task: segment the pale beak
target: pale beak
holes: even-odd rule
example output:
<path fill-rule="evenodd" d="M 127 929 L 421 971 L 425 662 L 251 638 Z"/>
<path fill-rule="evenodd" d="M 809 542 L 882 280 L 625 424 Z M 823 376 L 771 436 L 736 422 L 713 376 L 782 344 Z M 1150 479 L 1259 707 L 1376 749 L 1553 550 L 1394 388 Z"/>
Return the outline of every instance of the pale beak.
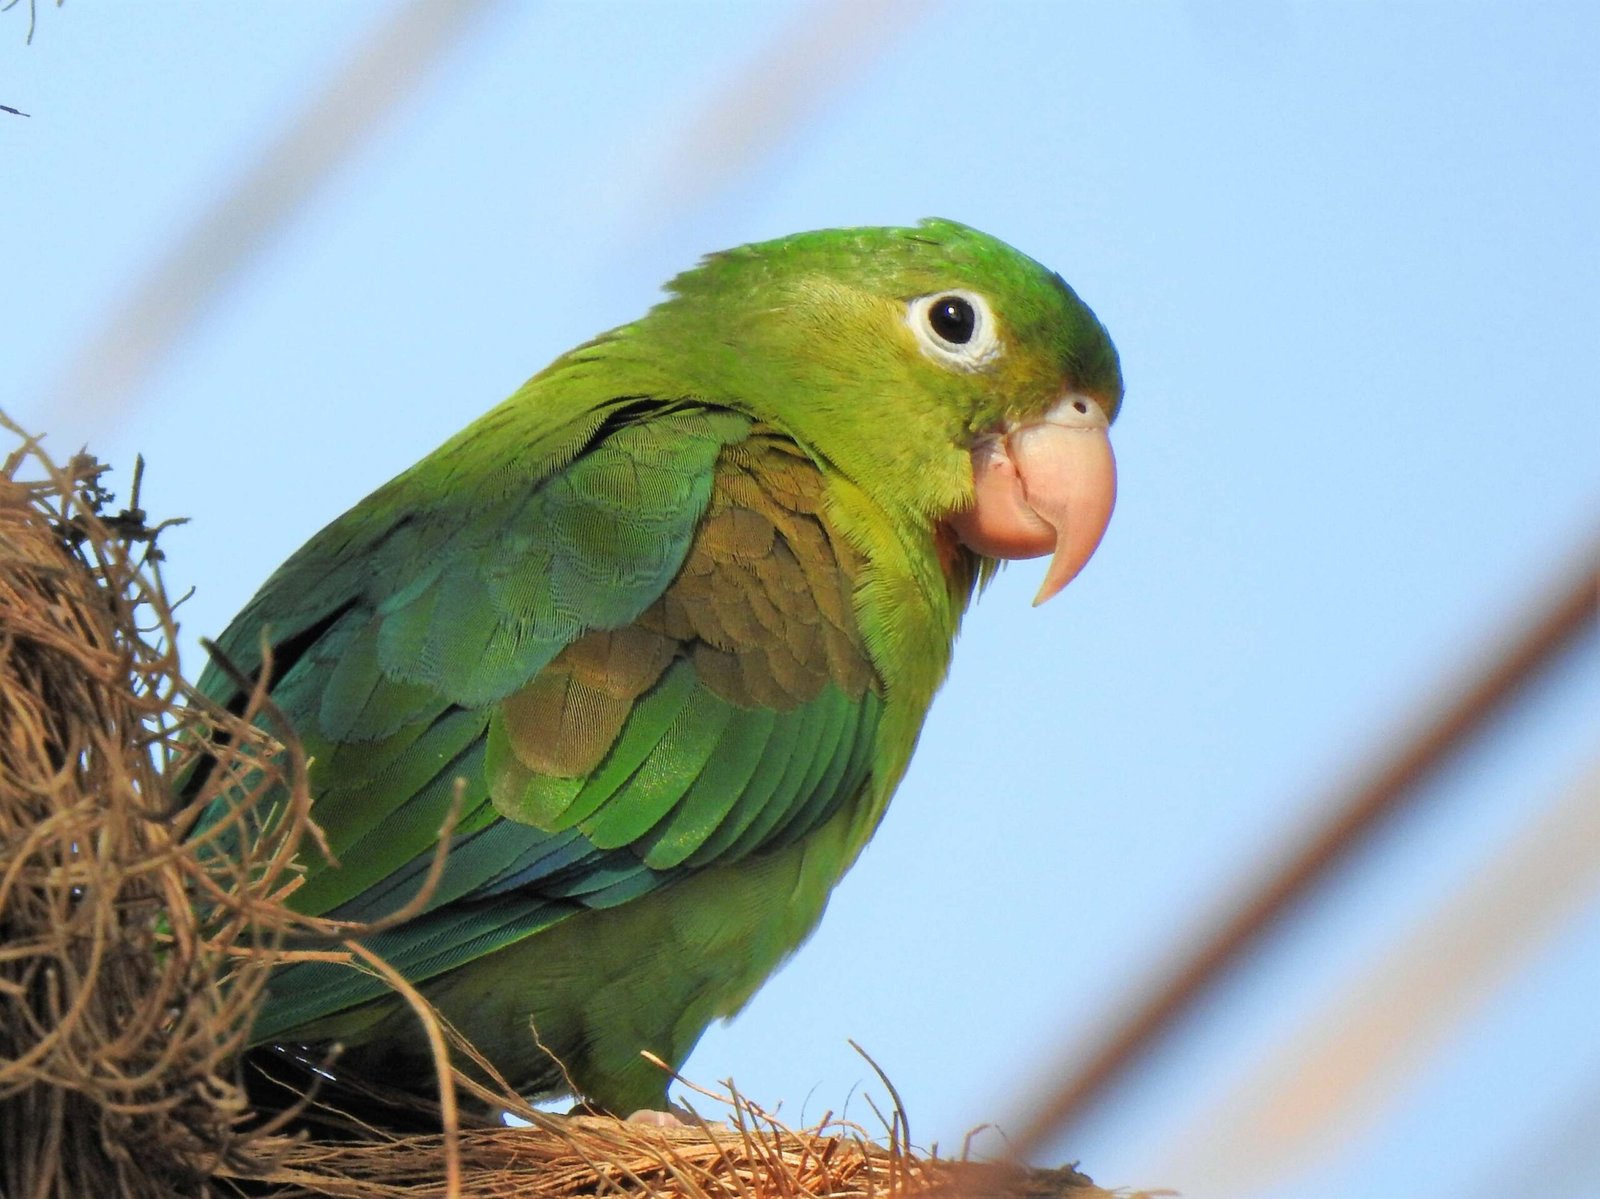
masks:
<path fill-rule="evenodd" d="M 976 553 L 995 558 L 1018 559 L 1054 554 L 1034 604 L 1039 605 L 1057 594 L 1080 572 L 1099 544 L 1111 516 L 1116 494 L 1115 463 L 1108 436 L 1109 421 L 1099 401 L 1070 393 L 1035 421 L 1011 426 L 1002 433 L 982 438 L 972 449 L 975 501 L 971 508 L 952 517 L 949 523 L 962 542 Z"/>

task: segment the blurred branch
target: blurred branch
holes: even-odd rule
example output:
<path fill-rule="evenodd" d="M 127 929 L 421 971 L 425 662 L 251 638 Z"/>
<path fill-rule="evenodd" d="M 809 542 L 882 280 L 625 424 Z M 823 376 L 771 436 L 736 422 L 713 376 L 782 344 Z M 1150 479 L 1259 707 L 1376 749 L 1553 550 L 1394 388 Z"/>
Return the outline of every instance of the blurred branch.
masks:
<path fill-rule="evenodd" d="M 1424 787 L 1541 676 L 1600 628 L 1596 621 L 1596 575 L 1600 568 L 1600 538 L 1590 540 L 1561 571 L 1504 643 L 1489 650 L 1462 683 L 1443 692 L 1411 729 L 1322 805 L 1329 818 L 1296 852 L 1223 915 L 1192 951 L 1181 952 L 1159 976 L 1110 1009 L 1127 1014 L 1057 1071 L 1067 1079 L 1057 1090 L 1030 1106 L 1033 1114 L 1009 1148 L 1019 1160 L 1076 1123 L 1141 1061 L 1320 884 L 1423 793 Z"/>
<path fill-rule="evenodd" d="M 659 160 L 664 165 L 655 182 L 658 199 L 646 207 L 656 226 L 694 210 L 788 144 L 789 138 L 812 118 L 933 7 L 927 0 L 817 0 L 800 6 L 796 14 L 760 52 L 711 96 L 710 101 L 670 144 Z"/>
<path fill-rule="evenodd" d="M 1156 1176 L 1178 1178 L 1227 1194 L 1245 1195 L 1284 1184 L 1284 1174 L 1336 1153 L 1340 1140 L 1379 1117 L 1386 1104 L 1458 1027 L 1531 956 L 1548 943 L 1600 888 L 1600 764 L 1598 760 L 1520 835 L 1499 848 L 1438 911 L 1420 923 L 1336 999 L 1328 1001 L 1220 1101 L 1205 1104 L 1201 1117 L 1181 1135 L 1172 1159 L 1154 1168 Z"/>
<path fill-rule="evenodd" d="M 46 410 L 61 414 L 61 426 L 85 433 L 115 416 L 135 395 L 206 310 L 251 261 L 260 255 L 316 190 L 416 90 L 431 69 L 497 0 L 412 0 L 393 14 L 300 112 L 274 144 L 189 229 L 83 347 L 56 386 Z"/>

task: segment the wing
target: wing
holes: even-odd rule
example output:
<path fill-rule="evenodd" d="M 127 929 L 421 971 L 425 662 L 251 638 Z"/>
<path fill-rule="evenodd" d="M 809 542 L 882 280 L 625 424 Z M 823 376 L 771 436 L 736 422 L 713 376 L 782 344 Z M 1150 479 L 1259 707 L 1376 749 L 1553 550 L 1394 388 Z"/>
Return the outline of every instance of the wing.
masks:
<path fill-rule="evenodd" d="M 819 469 L 786 438 L 728 410 L 629 401 L 592 425 L 557 470 L 512 485 L 457 470 L 438 495 L 402 487 L 337 523 L 287 563 L 218 643 L 249 670 L 264 627 L 273 641 L 274 693 L 313 757 L 314 811 L 339 865 L 313 860 L 294 904 L 304 911 L 366 921 L 397 909 L 420 887 L 456 786 L 464 787 L 464 808 L 442 880 L 423 915 L 368 942 L 413 981 L 425 980 L 588 908 L 615 906 L 689 872 L 787 844 L 818 826 L 867 784 L 882 699 L 852 612 L 859 556 L 829 530 Z M 308 962 L 279 971 L 254 1036 L 267 1041 L 385 992 L 385 984 L 353 970 Z M 201 685 L 226 703 L 218 674 Z"/>

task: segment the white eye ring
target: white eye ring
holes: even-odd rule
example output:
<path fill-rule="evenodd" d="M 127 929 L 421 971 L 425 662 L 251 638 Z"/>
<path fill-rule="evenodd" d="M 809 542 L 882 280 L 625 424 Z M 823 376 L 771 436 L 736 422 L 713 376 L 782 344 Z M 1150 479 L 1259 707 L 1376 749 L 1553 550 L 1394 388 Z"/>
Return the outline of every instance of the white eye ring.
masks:
<path fill-rule="evenodd" d="M 1000 355 L 1003 349 L 999 336 L 998 323 L 986 299 L 978 293 L 953 287 L 913 299 L 908 303 L 906 319 L 923 352 L 943 365 L 956 369 L 971 371 L 982 369 Z"/>

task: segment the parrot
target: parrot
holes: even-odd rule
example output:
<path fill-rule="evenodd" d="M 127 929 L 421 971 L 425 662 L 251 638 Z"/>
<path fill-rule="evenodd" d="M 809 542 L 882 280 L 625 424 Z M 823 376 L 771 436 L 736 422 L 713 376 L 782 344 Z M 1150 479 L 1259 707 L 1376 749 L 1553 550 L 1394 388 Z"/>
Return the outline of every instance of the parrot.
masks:
<path fill-rule="evenodd" d="M 365 923 L 417 909 L 364 938 L 523 1096 L 575 1095 L 589 1110 L 619 1115 L 667 1110 L 670 1075 L 643 1052 L 677 1069 L 713 1020 L 732 1017 L 817 926 L 831 891 L 866 846 L 906 770 L 968 604 L 1002 561 L 1051 556 L 1035 604 L 1055 596 L 1083 567 L 1106 531 L 1117 489 L 1108 431 L 1124 397 L 1120 358 L 1101 322 L 1060 276 L 994 237 L 953 221 L 929 218 L 914 226 L 815 230 L 709 255 L 672 281 L 646 315 L 568 351 L 503 402 L 317 533 L 273 574 L 220 636 L 199 692 L 239 712 L 257 674 L 308 754 L 313 817 L 326 843 L 304 849 L 290 906 L 304 914 Z M 434 1079 L 427 1039 L 409 1004 L 376 974 L 333 961 L 297 961 L 275 969 L 249 1037 L 255 1047 L 343 1046 L 336 1070 L 416 1093 Z M 442 874 L 418 906 L 447 815 L 454 809 Z"/>

